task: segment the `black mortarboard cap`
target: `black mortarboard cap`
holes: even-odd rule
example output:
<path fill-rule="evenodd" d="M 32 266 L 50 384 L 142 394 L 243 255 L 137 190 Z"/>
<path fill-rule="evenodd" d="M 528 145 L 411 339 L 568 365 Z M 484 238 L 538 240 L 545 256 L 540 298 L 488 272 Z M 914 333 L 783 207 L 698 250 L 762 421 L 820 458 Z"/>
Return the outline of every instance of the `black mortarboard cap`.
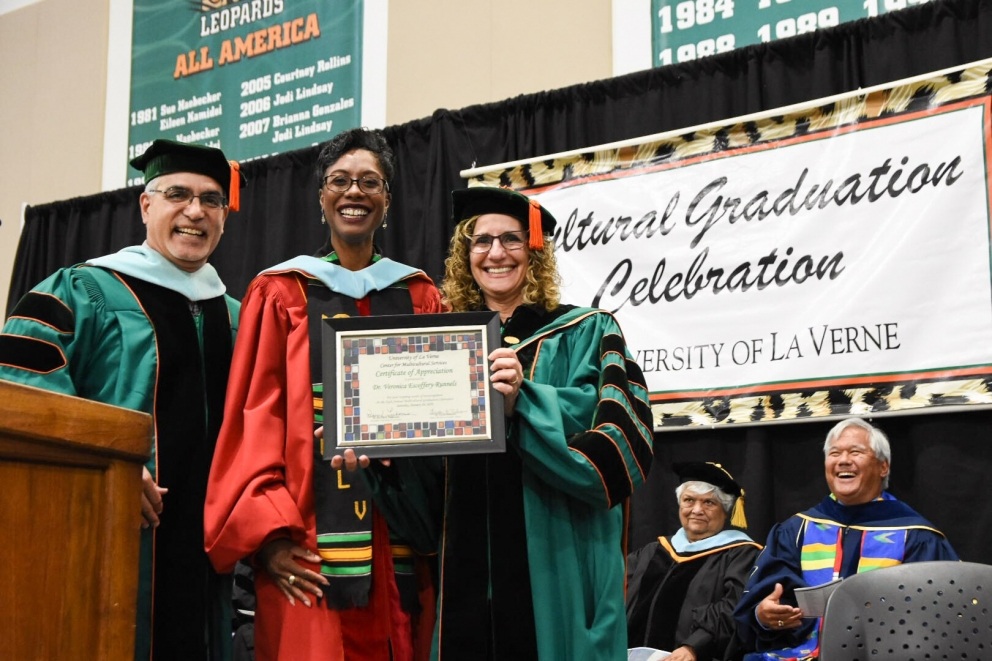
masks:
<path fill-rule="evenodd" d="M 746 517 L 744 511 L 744 489 L 721 464 L 712 462 L 684 462 L 674 464 L 673 469 L 678 477 L 680 484 L 691 481 L 699 481 L 711 484 L 735 498 L 735 503 L 731 515 L 731 524 L 740 528 L 747 528 Z"/>
<path fill-rule="evenodd" d="M 193 172 L 211 177 L 222 187 L 232 210 L 238 210 L 240 201 L 240 187 L 243 179 L 237 162 L 228 160 L 220 149 L 157 138 L 144 153 L 130 161 L 131 166 L 144 173 L 145 182 L 160 176 L 177 172 Z"/>
<path fill-rule="evenodd" d="M 537 250 L 543 249 L 543 237 L 553 235 L 557 223 L 553 215 L 535 200 L 508 188 L 478 186 L 452 191 L 453 209 L 453 221 L 457 223 L 474 216 L 492 213 L 508 215 L 521 221 L 529 233 L 529 248 Z"/>

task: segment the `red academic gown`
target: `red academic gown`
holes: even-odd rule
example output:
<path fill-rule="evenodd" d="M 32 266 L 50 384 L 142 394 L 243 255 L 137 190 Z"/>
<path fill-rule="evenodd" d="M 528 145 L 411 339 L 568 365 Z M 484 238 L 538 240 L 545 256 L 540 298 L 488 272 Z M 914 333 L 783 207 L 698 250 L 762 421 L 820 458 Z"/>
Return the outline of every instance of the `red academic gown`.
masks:
<path fill-rule="evenodd" d="M 243 302 L 240 331 L 232 361 L 224 420 L 212 464 L 205 509 L 205 541 L 207 553 L 218 571 L 232 571 L 238 560 L 252 556 L 269 540 L 285 537 L 317 553 L 313 485 L 314 420 L 307 301 L 307 278 L 298 272 L 264 273 L 251 282 Z M 421 581 L 421 622 L 414 622 L 400 609 L 385 521 L 369 501 L 373 519 L 373 556 L 372 587 L 368 607 L 334 611 L 313 599 L 310 609 L 299 601 L 292 606 L 264 569 L 256 567 L 255 582 L 257 597 L 255 639 L 257 659 L 378 661 L 391 658 L 401 661 L 414 659 L 414 647 L 427 652 L 433 625 L 433 595 L 428 576 Z M 442 312 L 439 293 L 429 278 L 421 273 L 406 280 L 416 314 Z M 319 573 L 319 566 L 296 561 Z"/>

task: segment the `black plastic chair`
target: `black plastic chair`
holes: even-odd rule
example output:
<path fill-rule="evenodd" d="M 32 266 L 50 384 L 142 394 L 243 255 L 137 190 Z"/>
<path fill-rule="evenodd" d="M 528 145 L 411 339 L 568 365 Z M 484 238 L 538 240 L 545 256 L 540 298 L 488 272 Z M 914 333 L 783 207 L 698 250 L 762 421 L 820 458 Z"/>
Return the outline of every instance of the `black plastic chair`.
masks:
<path fill-rule="evenodd" d="M 992 660 L 992 565 L 963 562 L 936 561 L 905 564 L 851 576 L 840 583 L 828 600 L 822 624 L 820 661 L 877 661 Z"/>

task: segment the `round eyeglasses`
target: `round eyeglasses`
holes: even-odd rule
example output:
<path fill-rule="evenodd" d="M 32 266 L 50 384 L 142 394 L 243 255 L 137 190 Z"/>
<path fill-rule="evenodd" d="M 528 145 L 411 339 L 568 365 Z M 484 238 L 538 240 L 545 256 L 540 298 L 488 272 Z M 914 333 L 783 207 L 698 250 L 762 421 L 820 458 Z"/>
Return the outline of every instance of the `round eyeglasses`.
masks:
<path fill-rule="evenodd" d="M 384 189 L 388 189 L 388 184 L 381 178 L 369 175 L 366 175 L 356 179 L 340 174 L 334 174 L 323 177 L 323 186 L 330 191 L 340 193 L 346 192 L 351 188 L 353 184 L 357 184 L 360 190 L 366 194 L 373 195 L 381 193 Z"/>
<path fill-rule="evenodd" d="M 526 231 L 509 231 L 496 236 L 485 234 L 470 235 L 469 240 L 469 248 L 472 253 L 488 253 L 491 249 L 495 241 L 499 241 L 504 250 L 509 251 L 514 251 L 522 249 L 526 240 Z"/>

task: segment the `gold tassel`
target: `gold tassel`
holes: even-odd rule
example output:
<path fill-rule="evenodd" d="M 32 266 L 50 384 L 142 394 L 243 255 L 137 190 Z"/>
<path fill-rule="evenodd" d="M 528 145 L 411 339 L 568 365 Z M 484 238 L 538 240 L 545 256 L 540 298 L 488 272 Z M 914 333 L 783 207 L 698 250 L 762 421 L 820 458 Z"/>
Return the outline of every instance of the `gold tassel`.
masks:
<path fill-rule="evenodd" d="M 737 528 L 746 529 L 747 527 L 747 522 L 744 509 L 744 491 L 742 488 L 741 496 L 736 499 L 733 508 L 731 516 L 731 524 Z"/>
<path fill-rule="evenodd" d="M 529 248 L 532 250 L 542 250 L 544 246 L 543 237 L 543 232 L 541 222 L 541 208 L 539 203 L 533 199 L 529 199 L 529 211 L 528 215 L 529 223 Z"/>
<path fill-rule="evenodd" d="M 229 206 L 231 210 L 238 211 L 240 206 L 240 167 L 238 162 L 232 160 L 229 161 L 231 174 L 230 185 Z"/>

